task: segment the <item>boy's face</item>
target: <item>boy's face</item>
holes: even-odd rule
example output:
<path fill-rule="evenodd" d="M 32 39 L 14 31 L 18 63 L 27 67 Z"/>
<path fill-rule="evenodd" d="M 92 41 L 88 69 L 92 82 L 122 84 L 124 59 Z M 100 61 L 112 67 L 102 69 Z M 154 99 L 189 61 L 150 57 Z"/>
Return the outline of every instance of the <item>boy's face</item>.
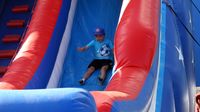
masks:
<path fill-rule="evenodd" d="M 104 35 L 95 35 L 97 41 L 101 41 L 100 42 L 104 40 Z"/>

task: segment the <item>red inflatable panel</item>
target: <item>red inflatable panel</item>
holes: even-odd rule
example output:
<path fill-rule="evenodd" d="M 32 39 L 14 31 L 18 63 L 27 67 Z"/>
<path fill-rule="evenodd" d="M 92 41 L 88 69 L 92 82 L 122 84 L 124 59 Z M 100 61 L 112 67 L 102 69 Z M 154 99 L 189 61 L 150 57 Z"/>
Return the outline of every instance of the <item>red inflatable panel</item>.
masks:
<path fill-rule="evenodd" d="M 5 24 L 9 27 L 20 27 L 18 28 L 24 27 L 25 23 L 25 20 L 10 20 Z"/>
<path fill-rule="evenodd" d="M 110 112 L 112 105 L 113 101 L 133 100 L 136 99 L 140 92 L 143 87 L 144 83 L 149 72 L 152 64 L 153 58 L 156 52 L 158 37 L 159 30 L 158 29 L 159 24 L 159 20 L 160 0 L 130 0 L 130 1 L 123 15 L 119 24 L 116 32 L 114 45 L 114 49 L 116 68 L 116 72 L 112 79 L 107 87 L 105 92 L 92 92 L 93 95 L 96 101 L 96 104 L 98 108 L 98 112 Z"/>
<path fill-rule="evenodd" d="M 17 50 L 0 50 L 0 59 L 12 58 L 14 55 L 16 51 Z"/>
<path fill-rule="evenodd" d="M 2 42 L 6 43 L 15 42 L 19 42 L 20 41 L 20 37 L 22 36 L 18 35 L 5 35 L 2 40 Z"/>
<path fill-rule="evenodd" d="M 35 9 L 33 16 L 26 34 L 24 40 L 24 42 L 22 46 L 5 74 L 2 78 L 0 82 L 0 89 L 21 89 L 25 88 L 25 87 L 32 78 L 34 74 L 39 66 L 42 60 L 47 49 L 55 27 L 59 15 L 61 4 L 62 6 L 62 0 L 38 0 Z M 51 13 L 48 12 L 50 11 Z"/>
<path fill-rule="evenodd" d="M 12 12 L 15 13 L 22 13 L 30 11 L 29 10 L 29 6 L 27 5 L 23 5 L 19 6 L 16 6 L 12 8 Z"/>

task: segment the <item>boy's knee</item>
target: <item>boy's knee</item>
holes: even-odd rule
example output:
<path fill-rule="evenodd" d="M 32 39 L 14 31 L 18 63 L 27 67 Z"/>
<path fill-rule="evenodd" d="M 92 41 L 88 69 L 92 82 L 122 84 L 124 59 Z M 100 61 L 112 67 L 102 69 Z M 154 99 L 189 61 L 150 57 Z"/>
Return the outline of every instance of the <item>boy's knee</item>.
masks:
<path fill-rule="evenodd" d="M 89 68 L 90 71 L 94 71 L 95 69 L 96 68 L 92 66 Z"/>
<path fill-rule="evenodd" d="M 107 70 L 109 67 L 107 64 L 106 66 L 104 66 L 100 69 L 104 70 Z"/>

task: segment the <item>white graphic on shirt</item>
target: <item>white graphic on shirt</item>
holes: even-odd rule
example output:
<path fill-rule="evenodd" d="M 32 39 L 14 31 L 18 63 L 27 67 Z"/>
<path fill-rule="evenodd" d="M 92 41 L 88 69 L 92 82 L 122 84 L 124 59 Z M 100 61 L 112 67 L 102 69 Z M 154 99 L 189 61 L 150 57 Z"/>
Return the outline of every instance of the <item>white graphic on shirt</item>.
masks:
<path fill-rule="evenodd" d="M 104 46 L 103 44 L 99 50 L 99 54 L 102 56 L 109 56 L 111 54 L 110 50 L 111 50 L 109 46 L 106 44 L 104 44 Z"/>

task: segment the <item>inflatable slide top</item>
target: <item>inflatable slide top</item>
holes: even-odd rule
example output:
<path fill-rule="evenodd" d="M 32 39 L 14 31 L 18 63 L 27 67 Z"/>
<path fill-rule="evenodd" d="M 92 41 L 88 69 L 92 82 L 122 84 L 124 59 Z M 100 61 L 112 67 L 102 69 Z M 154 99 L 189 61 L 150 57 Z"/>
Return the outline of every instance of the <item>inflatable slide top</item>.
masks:
<path fill-rule="evenodd" d="M 3 74 L 0 80 L 0 112 L 11 112 L 15 111 L 26 112 L 76 112 L 80 111 L 85 112 L 135 112 L 158 111 L 165 106 L 161 105 L 162 98 L 165 94 L 162 90 L 166 85 L 161 74 L 167 74 L 163 68 L 167 61 L 163 58 L 166 54 L 168 47 L 163 47 L 166 38 L 160 38 L 165 36 L 164 31 L 166 23 L 163 22 L 166 12 L 166 3 L 160 3 L 160 0 L 67 0 L 21 0 L 17 1 L 11 0 L 0 0 L 0 24 L 3 29 L 0 29 L 0 34 L 4 42 L 12 41 L 6 45 L 2 41 L 0 44 L 1 53 L 0 58 L 4 61 L 0 61 L 0 73 Z M 112 71 L 108 71 L 106 79 L 103 86 L 98 85 L 97 77 L 100 73 L 100 70 L 95 71 L 91 77 L 87 80 L 85 85 L 80 85 L 78 81 L 86 71 L 88 63 L 94 58 L 91 49 L 83 53 L 77 52 L 77 47 L 84 46 L 94 38 L 93 30 L 97 27 L 101 27 L 105 29 L 105 37 L 114 42 L 114 60 L 115 64 Z M 178 99 L 176 103 L 171 103 L 170 109 L 176 109 L 172 106 L 178 103 Z M 12 39 L 3 39 L 5 35 L 12 37 Z M 174 99 L 170 99 L 170 102 L 174 102 Z M 181 94 L 182 99 L 184 94 Z M 188 85 L 183 82 L 182 84 Z"/>

